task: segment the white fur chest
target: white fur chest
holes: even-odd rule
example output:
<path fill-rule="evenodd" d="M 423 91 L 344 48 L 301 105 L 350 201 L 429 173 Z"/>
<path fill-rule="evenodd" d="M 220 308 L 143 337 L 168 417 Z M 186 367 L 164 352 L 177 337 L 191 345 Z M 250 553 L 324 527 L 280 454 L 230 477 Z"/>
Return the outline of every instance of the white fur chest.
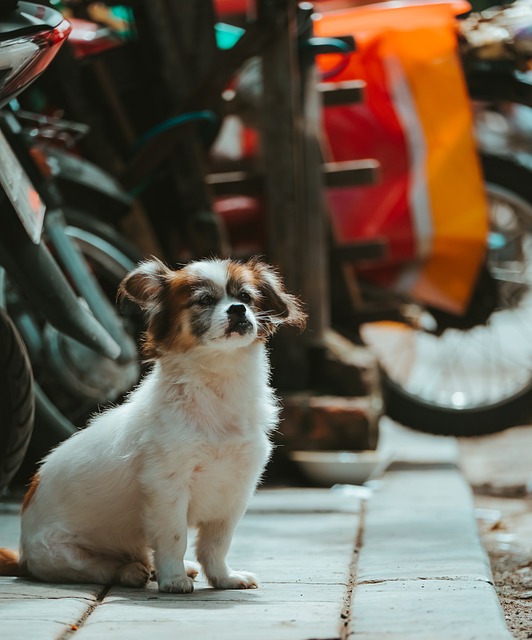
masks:
<path fill-rule="evenodd" d="M 254 490 L 270 455 L 271 445 L 264 433 L 252 442 L 230 442 L 222 444 L 218 447 L 204 446 L 193 458 L 194 464 L 191 469 L 189 485 L 190 497 L 189 495 L 188 522 L 189 526 L 197 526 L 200 522 L 226 518 L 228 513 L 234 513 L 237 519 L 243 514 L 239 511 L 247 502 Z"/>
<path fill-rule="evenodd" d="M 141 481 L 147 491 L 163 483 L 167 484 L 169 494 L 188 495 L 188 525 L 195 526 L 202 521 L 225 517 L 228 512 L 239 512 L 255 488 L 270 454 L 271 446 L 268 435 L 277 422 L 277 403 L 260 366 L 252 369 L 225 372 L 214 371 L 202 376 L 181 374 L 177 377 L 161 376 L 162 372 L 155 370 L 139 391 L 150 406 L 144 415 L 151 414 L 151 425 L 145 425 L 141 438 L 146 455 Z"/>
<path fill-rule="evenodd" d="M 269 432 L 276 426 L 278 415 L 277 401 L 268 383 L 268 361 L 263 345 L 254 345 L 243 352 L 215 360 L 202 361 L 201 354 L 156 365 L 150 376 L 138 391 L 154 421 L 154 436 L 163 435 L 171 441 L 173 433 L 181 444 L 183 436 L 216 445 L 220 439 L 225 441 L 228 436 L 250 438 L 256 431 Z"/>

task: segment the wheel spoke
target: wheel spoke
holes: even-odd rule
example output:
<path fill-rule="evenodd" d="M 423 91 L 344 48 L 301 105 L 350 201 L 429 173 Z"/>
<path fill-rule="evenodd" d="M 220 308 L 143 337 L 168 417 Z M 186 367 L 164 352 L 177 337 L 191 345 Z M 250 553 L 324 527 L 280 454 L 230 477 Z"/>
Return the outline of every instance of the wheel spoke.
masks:
<path fill-rule="evenodd" d="M 428 404 L 458 410 L 465 408 L 484 408 L 515 396 L 532 385 L 532 205 L 496 186 L 490 199 L 490 211 L 494 237 L 493 247 L 489 250 L 488 265 L 491 275 L 497 281 L 500 309 L 494 312 L 487 323 L 468 330 L 448 329 L 440 337 L 406 325 L 394 340 L 387 340 L 384 333 L 386 323 L 382 323 L 378 340 L 366 341 L 378 357 L 388 377 L 408 395 Z"/>

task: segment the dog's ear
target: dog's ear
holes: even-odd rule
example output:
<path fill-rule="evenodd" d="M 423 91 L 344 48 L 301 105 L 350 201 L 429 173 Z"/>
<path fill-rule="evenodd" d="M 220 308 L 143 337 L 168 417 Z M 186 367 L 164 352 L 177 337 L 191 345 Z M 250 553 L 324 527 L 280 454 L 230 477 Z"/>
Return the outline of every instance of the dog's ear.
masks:
<path fill-rule="evenodd" d="M 268 333 L 272 334 L 281 325 L 291 325 L 303 330 L 306 325 L 307 315 L 303 310 L 301 301 L 294 295 L 287 292 L 281 278 L 274 268 L 259 260 L 253 259 L 248 262 L 248 266 L 252 269 L 257 278 L 257 285 L 261 295 L 261 300 L 259 304 L 261 311 L 261 321 L 267 323 Z"/>
<path fill-rule="evenodd" d="M 141 263 L 123 279 L 119 287 L 117 296 L 118 300 L 129 299 L 135 302 L 143 309 L 149 309 L 158 303 L 159 296 L 169 278 L 173 272 L 159 260 L 155 258 L 150 259 Z"/>

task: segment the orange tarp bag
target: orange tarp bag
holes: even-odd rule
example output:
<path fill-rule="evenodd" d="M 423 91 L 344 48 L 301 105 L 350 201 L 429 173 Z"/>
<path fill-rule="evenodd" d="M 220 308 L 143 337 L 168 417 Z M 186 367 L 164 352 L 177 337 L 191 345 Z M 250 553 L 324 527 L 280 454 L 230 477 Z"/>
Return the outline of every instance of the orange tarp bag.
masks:
<path fill-rule="evenodd" d="M 327 108 L 324 114 L 329 156 L 336 161 L 368 157 L 376 158 L 381 164 L 382 180 L 376 186 L 330 190 L 328 198 L 337 244 L 365 238 L 386 238 L 390 257 L 385 269 L 364 272 L 423 302 L 457 314 L 465 309 L 485 254 L 488 230 L 488 211 L 474 138 L 471 107 L 457 50 L 455 16 L 467 3 L 418 3 L 385 2 L 333 11 L 318 5 L 321 14 L 315 22 L 315 35 L 329 37 L 351 34 L 356 38 L 357 50 L 332 81 L 363 79 L 367 84 L 364 104 Z M 325 74 L 338 66 L 338 55 L 318 57 L 319 69 Z"/>

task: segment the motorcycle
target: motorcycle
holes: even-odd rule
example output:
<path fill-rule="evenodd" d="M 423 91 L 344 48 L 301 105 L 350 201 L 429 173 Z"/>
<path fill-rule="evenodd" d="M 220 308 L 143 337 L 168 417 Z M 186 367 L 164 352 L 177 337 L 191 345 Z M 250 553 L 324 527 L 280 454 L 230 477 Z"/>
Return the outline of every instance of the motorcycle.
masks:
<path fill-rule="evenodd" d="M 117 400 L 135 384 L 140 376 L 134 331 L 124 317 L 117 315 L 113 304 L 116 287 L 122 276 L 135 265 L 97 223 L 75 211 L 68 211 L 50 169 L 49 159 L 23 128 L 20 121 L 10 109 L 4 109 L 0 114 L 0 212 L 3 230 L 0 240 L 1 285 L 0 290 L 0 358 L 5 365 L 2 369 L 0 488 L 8 486 L 25 457 L 35 420 L 37 440 L 45 438 L 45 449 L 75 432 L 77 419 L 83 419 L 101 403 Z M 1 2 L 0 7 L 0 66 L 3 71 L 0 87 L 1 106 L 5 106 L 44 71 L 68 35 L 70 26 L 60 13 L 48 7 L 26 2 Z"/>

